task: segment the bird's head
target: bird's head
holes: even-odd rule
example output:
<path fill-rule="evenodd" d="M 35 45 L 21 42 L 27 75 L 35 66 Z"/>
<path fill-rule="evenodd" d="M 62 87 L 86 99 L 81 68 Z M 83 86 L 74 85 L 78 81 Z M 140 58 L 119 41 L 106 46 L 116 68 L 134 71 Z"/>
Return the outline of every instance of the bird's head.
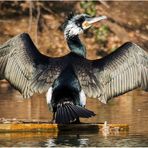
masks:
<path fill-rule="evenodd" d="M 81 14 L 79 15 L 71 15 L 68 19 L 64 25 L 64 34 L 65 38 L 68 38 L 76 36 L 82 33 L 89 28 L 95 23 L 102 20 L 107 18 L 106 16 L 92 17 L 89 15 L 85 14 Z"/>

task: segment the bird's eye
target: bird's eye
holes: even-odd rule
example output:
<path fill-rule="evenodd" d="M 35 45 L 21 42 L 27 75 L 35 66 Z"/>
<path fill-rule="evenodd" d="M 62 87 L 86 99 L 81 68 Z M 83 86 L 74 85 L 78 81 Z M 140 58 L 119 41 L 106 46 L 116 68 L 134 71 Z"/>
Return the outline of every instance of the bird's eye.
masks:
<path fill-rule="evenodd" d="M 84 17 L 80 18 L 76 21 L 77 26 L 81 27 L 83 22 L 85 21 Z"/>
<path fill-rule="evenodd" d="M 81 27 L 81 24 L 78 22 L 76 23 L 78 27 Z"/>

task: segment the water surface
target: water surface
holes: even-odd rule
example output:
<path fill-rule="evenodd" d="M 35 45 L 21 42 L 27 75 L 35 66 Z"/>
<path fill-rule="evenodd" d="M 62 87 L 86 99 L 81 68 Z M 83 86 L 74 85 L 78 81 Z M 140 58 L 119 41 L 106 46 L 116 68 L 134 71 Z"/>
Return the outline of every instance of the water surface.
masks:
<path fill-rule="evenodd" d="M 96 113 L 95 117 L 88 119 L 81 119 L 82 122 L 89 123 L 94 123 L 107 121 L 109 123 L 122 123 L 129 124 L 129 132 L 118 132 L 105 136 L 101 133 L 103 132 L 93 131 L 92 132 L 88 131 L 82 132 L 78 131 L 74 132 L 54 132 L 44 133 L 40 132 L 32 133 L 0 133 L 0 146 L 35 146 L 33 147 L 40 146 L 100 146 L 148 146 L 148 93 L 140 90 L 136 90 L 114 99 L 110 100 L 107 105 L 101 103 L 96 99 L 87 99 L 87 108 L 88 108 Z M 52 114 L 48 110 L 45 98 L 45 94 L 40 95 L 38 94 L 34 95 L 31 99 L 24 100 L 21 95 L 7 84 L 4 83 L 0 85 L 0 118 L 24 120 L 51 120 Z"/>

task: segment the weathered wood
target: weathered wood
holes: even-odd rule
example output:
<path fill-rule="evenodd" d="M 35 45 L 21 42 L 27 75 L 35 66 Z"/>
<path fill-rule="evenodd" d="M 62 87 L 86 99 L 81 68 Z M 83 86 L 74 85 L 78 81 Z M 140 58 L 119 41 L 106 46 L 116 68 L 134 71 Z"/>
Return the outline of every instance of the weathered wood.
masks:
<path fill-rule="evenodd" d="M 0 139 L 4 139 L 2 140 L 6 139 L 9 140 L 7 139 L 12 140 L 13 140 L 25 138 L 30 138 L 34 137 L 39 138 L 43 138 L 43 137 L 48 139 L 53 138 L 57 138 L 58 134 L 58 132 L 54 131 L 52 132 L 10 132 L 0 133 Z"/>
<path fill-rule="evenodd" d="M 40 123 L 10 123 L 6 124 L 2 123 L 4 124 L 0 124 L 0 132 L 22 132 L 37 131 L 35 132 L 42 131 L 73 131 L 96 131 L 103 130 L 104 128 L 104 124 L 77 124 L 61 125 L 56 124 Z M 127 124 L 108 124 L 109 130 L 127 131 L 128 131 L 129 128 Z"/>

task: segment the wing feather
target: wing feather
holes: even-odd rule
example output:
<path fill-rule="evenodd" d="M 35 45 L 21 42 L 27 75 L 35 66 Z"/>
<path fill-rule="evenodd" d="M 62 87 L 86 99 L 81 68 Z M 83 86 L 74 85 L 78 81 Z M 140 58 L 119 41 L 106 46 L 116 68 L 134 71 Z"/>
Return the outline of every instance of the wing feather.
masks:
<path fill-rule="evenodd" d="M 58 58 L 51 58 L 41 54 L 37 49 L 33 43 L 29 35 L 25 33 L 23 33 L 11 39 L 5 43 L 1 46 L 0 47 L 0 79 L 7 79 L 10 83 L 13 86 L 22 93 L 24 98 L 28 98 L 31 96 L 36 92 L 43 93 L 41 92 L 47 91 L 62 70 L 63 67 L 65 62 L 63 61 L 64 57 Z"/>
<path fill-rule="evenodd" d="M 127 43 L 126 43 L 120 47 L 115 51 L 109 55 L 103 58 L 98 60 L 88 61 L 81 61 L 82 64 L 78 64 L 76 71 L 82 88 L 87 96 L 92 97 L 93 97 L 97 96 L 100 101 L 104 103 L 105 103 L 110 99 L 114 97 L 118 96 L 136 88 L 140 87 L 145 90 L 148 91 L 148 56 L 147 52 L 135 44 L 130 42 L 129 42 Z M 85 79 L 83 78 L 82 80 L 81 72 L 85 73 Z M 86 81 L 90 82 L 89 83 L 88 82 L 86 86 Z"/>

